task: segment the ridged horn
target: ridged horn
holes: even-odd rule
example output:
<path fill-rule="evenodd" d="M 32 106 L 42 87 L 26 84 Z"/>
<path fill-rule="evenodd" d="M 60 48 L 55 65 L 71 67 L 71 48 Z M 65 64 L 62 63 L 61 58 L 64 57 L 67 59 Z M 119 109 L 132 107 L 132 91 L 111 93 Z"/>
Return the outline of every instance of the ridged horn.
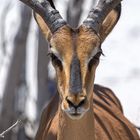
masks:
<path fill-rule="evenodd" d="M 56 9 L 52 8 L 49 2 L 50 1 L 44 0 L 19 0 L 24 3 L 34 10 L 34 12 L 38 13 L 43 19 L 49 28 L 52 33 L 56 32 L 59 28 L 67 24 L 65 20 L 64 20 Z"/>
<path fill-rule="evenodd" d="M 112 10 L 123 0 L 99 0 L 95 8 L 92 8 L 88 15 L 87 19 L 83 22 L 83 26 L 84 25 L 87 27 L 91 28 L 97 33 L 98 33 L 103 22 L 106 17 L 111 11 Z"/>

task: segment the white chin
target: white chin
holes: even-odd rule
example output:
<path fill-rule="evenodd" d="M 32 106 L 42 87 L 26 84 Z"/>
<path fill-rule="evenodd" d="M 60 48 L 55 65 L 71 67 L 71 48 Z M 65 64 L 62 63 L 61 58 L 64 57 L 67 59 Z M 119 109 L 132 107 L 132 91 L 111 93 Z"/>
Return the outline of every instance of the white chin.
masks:
<path fill-rule="evenodd" d="M 67 112 L 66 113 L 70 119 L 74 120 L 78 120 L 82 118 L 83 117 L 85 113 L 80 114 L 76 114 L 75 116 L 75 114 L 71 114 Z"/>

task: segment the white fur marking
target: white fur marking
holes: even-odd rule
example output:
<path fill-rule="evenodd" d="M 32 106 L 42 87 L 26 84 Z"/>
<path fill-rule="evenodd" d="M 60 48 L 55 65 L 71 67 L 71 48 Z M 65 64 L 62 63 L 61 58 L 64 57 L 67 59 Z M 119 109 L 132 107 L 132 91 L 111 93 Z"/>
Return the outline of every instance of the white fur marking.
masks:
<path fill-rule="evenodd" d="M 88 64 L 92 58 L 99 52 L 99 47 L 95 47 L 95 48 L 92 52 L 90 57 L 87 61 Z"/>

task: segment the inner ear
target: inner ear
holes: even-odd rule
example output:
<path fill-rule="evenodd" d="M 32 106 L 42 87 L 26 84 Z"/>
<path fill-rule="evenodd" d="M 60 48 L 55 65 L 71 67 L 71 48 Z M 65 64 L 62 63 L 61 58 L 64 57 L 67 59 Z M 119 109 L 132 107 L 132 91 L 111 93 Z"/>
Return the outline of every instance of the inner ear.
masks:
<path fill-rule="evenodd" d="M 108 35 L 113 29 L 114 27 L 117 23 L 120 17 L 121 11 L 121 4 L 118 5 L 118 6 L 109 13 L 103 22 L 100 29 L 99 34 L 102 41 L 103 42 Z"/>
<path fill-rule="evenodd" d="M 42 32 L 46 39 L 46 40 L 50 41 L 50 40 L 52 36 L 52 34 L 50 30 L 45 22 L 42 17 L 38 14 L 34 12 L 34 17 Z"/>

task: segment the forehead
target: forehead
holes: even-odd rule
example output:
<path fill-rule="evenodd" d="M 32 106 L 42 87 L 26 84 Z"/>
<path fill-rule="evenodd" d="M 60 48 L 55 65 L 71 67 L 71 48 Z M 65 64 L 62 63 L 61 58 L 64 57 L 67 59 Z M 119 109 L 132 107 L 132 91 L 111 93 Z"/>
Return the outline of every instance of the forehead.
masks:
<path fill-rule="evenodd" d="M 99 40 L 98 36 L 92 31 L 84 27 L 80 27 L 79 29 L 75 29 L 75 30 L 68 28 L 70 27 L 65 26 L 57 32 L 56 32 L 51 41 L 51 43 L 52 49 L 59 53 L 61 56 L 66 57 L 66 56 L 71 57 L 74 55 L 78 55 L 80 57 L 85 57 L 92 54 L 99 46 L 100 41 Z"/>

